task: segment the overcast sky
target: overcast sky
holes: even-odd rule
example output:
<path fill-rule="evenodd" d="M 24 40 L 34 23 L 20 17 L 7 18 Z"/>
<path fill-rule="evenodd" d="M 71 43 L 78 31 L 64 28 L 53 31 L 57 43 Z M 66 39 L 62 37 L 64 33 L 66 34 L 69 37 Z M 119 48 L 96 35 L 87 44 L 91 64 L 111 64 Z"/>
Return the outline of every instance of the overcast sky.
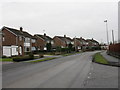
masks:
<path fill-rule="evenodd" d="M 62 36 L 65 34 L 70 37 L 72 38 L 76 36 L 77 38 L 82 37 L 86 39 L 88 38 L 89 39 L 93 38 L 99 41 L 100 42 L 106 42 L 106 29 L 104 21 L 106 19 L 108 20 L 109 38 L 109 40 L 112 40 L 111 37 L 112 28 L 114 30 L 115 38 L 115 40 L 118 40 L 118 2 L 114 0 L 109 0 L 112 2 L 108 2 L 108 0 L 101 1 L 97 2 L 93 0 L 92 2 L 80 2 L 74 1 L 56 2 L 54 0 L 50 0 L 53 2 L 48 1 L 42 2 L 17 2 L 14 1 L 10 2 L 5 2 L 1 4 L 2 14 L 2 23 L 1 27 L 4 26 L 6 26 L 19 29 L 20 26 L 22 26 L 25 31 L 27 31 L 33 35 L 34 34 L 43 34 L 43 30 L 45 30 L 46 34 L 52 37 L 56 36 L 57 35 Z"/>

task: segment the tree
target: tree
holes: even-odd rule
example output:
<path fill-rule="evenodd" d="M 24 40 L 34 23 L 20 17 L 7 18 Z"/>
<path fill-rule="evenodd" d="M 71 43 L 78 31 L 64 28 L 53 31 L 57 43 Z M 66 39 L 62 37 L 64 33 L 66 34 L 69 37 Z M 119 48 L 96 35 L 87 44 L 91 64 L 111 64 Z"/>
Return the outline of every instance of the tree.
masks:
<path fill-rule="evenodd" d="M 52 48 L 52 47 L 51 43 L 47 43 L 46 46 L 48 52 L 50 52 Z"/>
<path fill-rule="evenodd" d="M 70 53 L 72 50 L 73 45 L 70 43 L 69 45 L 68 43 L 68 49 Z"/>
<path fill-rule="evenodd" d="M 57 52 L 61 52 L 61 47 L 59 46 L 57 46 L 56 49 Z"/>

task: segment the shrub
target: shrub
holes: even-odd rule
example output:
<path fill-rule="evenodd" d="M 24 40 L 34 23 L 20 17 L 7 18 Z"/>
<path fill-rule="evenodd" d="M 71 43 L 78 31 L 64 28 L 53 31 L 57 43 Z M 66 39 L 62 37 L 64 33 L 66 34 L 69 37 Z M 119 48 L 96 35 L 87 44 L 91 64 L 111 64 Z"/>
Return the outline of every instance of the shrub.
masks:
<path fill-rule="evenodd" d="M 35 59 L 28 56 L 23 56 L 25 57 L 14 57 L 13 60 L 15 62 L 25 61 Z"/>
<path fill-rule="evenodd" d="M 25 52 L 25 55 L 28 55 L 32 52 Z"/>
<path fill-rule="evenodd" d="M 6 58 L 8 56 L 2 56 L 2 58 Z"/>
<path fill-rule="evenodd" d="M 29 58 L 34 59 L 34 55 L 35 54 L 31 53 L 29 54 Z"/>
<path fill-rule="evenodd" d="M 39 58 L 43 58 L 45 56 L 43 54 L 39 54 Z"/>
<path fill-rule="evenodd" d="M 50 52 L 52 48 L 52 47 L 51 43 L 47 43 L 46 46 L 48 52 Z"/>
<path fill-rule="evenodd" d="M 56 47 L 56 52 L 61 52 L 61 47 L 59 46 Z"/>

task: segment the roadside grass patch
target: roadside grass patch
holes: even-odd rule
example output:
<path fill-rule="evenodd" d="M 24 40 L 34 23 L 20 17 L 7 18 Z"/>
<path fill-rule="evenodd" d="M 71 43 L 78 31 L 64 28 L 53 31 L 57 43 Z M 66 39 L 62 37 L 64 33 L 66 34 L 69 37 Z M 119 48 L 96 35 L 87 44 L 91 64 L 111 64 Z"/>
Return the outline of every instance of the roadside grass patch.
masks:
<path fill-rule="evenodd" d="M 29 61 L 32 62 L 39 62 L 46 61 L 54 59 L 56 59 L 56 57 L 52 57 L 50 58 L 46 58 L 39 60 Z"/>
<path fill-rule="evenodd" d="M 0 58 L 0 61 L 5 62 L 3 61 L 8 62 L 13 62 L 13 59 L 11 58 Z"/>
<path fill-rule="evenodd" d="M 61 55 L 63 56 L 67 56 L 75 54 L 76 53 L 70 53 L 66 54 Z"/>
<path fill-rule="evenodd" d="M 94 56 L 94 61 L 98 63 L 105 64 L 109 64 L 107 60 L 99 53 L 96 53 Z"/>
<path fill-rule="evenodd" d="M 62 56 L 68 56 L 76 54 L 82 53 L 82 51 L 78 52 L 72 53 L 63 54 Z"/>

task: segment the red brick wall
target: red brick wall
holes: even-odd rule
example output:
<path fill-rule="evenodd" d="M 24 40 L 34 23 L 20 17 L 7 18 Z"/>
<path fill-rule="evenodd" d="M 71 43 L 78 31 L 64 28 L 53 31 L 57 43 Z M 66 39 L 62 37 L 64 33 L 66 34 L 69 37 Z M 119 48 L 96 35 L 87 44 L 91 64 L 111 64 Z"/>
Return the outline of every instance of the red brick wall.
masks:
<path fill-rule="evenodd" d="M 4 46 L 9 45 L 16 45 L 16 36 L 7 30 L 5 29 L 4 28 L 2 32 L 5 39 L 6 40 L 2 42 L 3 47 Z"/>
<path fill-rule="evenodd" d="M 53 38 L 54 44 L 54 46 L 58 47 L 56 46 L 62 46 L 66 47 L 66 45 L 63 41 L 62 43 L 62 40 L 57 37 L 55 37 Z"/>
<path fill-rule="evenodd" d="M 32 43 L 32 47 L 36 47 L 37 45 L 37 43 Z"/>
<path fill-rule="evenodd" d="M 38 38 L 36 40 L 36 45 L 40 50 L 44 50 L 45 45 L 45 41 L 42 39 L 36 36 L 34 37 Z"/>
<path fill-rule="evenodd" d="M 81 46 L 82 46 L 79 40 L 75 39 L 77 40 L 74 39 L 74 47 L 75 45 L 80 47 Z"/>
<path fill-rule="evenodd" d="M 115 52 L 120 54 L 120 43 L 114 45 L 110 45 L 109 48 L 110 53 L 111 52 Z"/>

